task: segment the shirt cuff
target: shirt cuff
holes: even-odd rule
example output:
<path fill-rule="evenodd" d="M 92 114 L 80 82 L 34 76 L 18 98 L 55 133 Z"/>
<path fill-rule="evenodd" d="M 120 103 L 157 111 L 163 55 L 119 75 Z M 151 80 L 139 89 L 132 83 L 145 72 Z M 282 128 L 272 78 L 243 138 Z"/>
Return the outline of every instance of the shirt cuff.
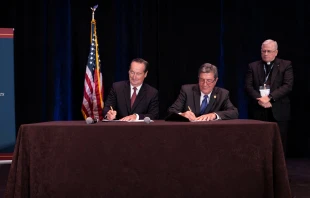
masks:
<path fill-rule="evenodd" d="M 220 116 L 218 114 L 214 113 L 216 115 L 216 119 L 214 120 L 221 120 Z"/>
<path fill-rule="evenodd" d="M 134 113 L 136 116 L 136 120 L 139 120 L 139 115 L 135 113 Z"/>

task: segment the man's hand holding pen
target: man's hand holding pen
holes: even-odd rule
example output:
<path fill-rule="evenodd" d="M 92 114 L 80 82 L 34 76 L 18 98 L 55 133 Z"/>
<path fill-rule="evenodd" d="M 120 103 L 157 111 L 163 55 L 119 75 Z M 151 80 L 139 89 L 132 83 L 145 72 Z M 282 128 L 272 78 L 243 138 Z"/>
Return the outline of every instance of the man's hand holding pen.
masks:
<path fill-rule="evenodd" d="M 192 112 L 190 107 L 188 105 L 188 111 L 187 111 L 183 113 L 181 113 L 181 115 L 187 118 L 192 121 L 196 120 L 196 117 L 194 113 Z"/>
<path fill-rule="evenodd" d="M 110 110 L 108 111 L 106 115 L 107 115 L 107 119 L 110 120 L 114 120 L 116 118 L 117 112 L 113 110 L 112 106 L 110 106 Z"/>

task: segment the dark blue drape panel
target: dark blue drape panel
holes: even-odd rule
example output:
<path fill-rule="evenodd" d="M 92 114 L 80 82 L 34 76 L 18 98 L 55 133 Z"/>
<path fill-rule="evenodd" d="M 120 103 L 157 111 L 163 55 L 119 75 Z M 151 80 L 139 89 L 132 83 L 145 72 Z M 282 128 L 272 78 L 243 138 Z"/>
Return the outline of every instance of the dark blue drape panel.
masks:
<path fill-rule="evenodd" d="M 53 25 L 52 33 L 46 37 L 47 41 L 50 38 L 53 42 L 51 47 L 53 56 L 53 60 L 51 61 L 53 70 L 53 90 L 48 90 L 53 92 L 53 120 L 72 120 L 72 96 L 71 92 L 72 86 L 71 74 L 72 70 L 71 59 L 71 21 L 70 4 L 70 0 L 60 1 L 62 0 L 57 0 L 52 2 L 54 3 L 48 5 L 49 7 L 49 11 L 52 11 L 53 16 L 51 20 Z"/>
<path fill-rule="evenodd" d="M 224 75 L 223 75 L 225 67 L 224 56 L 224 45 L 223 41 L 224 31 L 224 23 L 223 14 L 224 0 L 221 0 L 220 9 L 220 23 L 221 21 L 220 28 L 220 43 L 219 41 L 220 49 L 219 62 L 218 71 L 219 79 L 217 83 L 217 86 L 222 87 L 224 86 Z"/>
<path fill-rule="evenodd" d="M 126 75 L 126 71 L 128 71 L 127 67 L 126 69 L 126 64 L 127 66 L 129 60 L 128 53 L 129 48 L 128 44 L 129 40 L 128 35 L 129 37 L 128 30 L 128 25 L 129 25 L 126 20 L 127 18 L 128 20 L 127 7 L 126 3 L 128 3 L 127 1 L 117 0 L 116 1 L 116 10 L 118 10 L 116 18 L 116 61 L 115 76 L 115 80 L 118 81 L 128 79 L 128 75 Z"/>
<path fill-rule="evenodd" d="M 240 39 L 241 44 L 235 49 L 237 50 L 236 55 L 236 60 L 237 65 L 233 67 L 237 68 L 237 74 L 238 78 L 236 79 L 237 85 L 235 85 L 237 89 L 236 91 L 238 94 L 238 104 L 237 102 L 239 113 L 239 118 L 244 119 L 248 118 L 248 108 L 247 97 L 245 94 L 244 86 L 245 74 L 246 73 L 248 64 L 253 61 L 259 60 L 261 59 L 260 54 L 260 48 L 261 44 L 266 38 L 264 40 L 264 30 L 265 26 L 261 16 L 262 14 L 260 10 L 264 8 L 258 9 L 261 5 L 255 1 L 247 2 L 249 10 L 248 12 L 252 14 L 253 18 L 244 17 L 240 15 L 235 14 L 236 21 L 240 21 L 238 22 L 245 24 L 236 31 L 245 38 L 242 40 Z M 234 7 L 236 13 L 242 13 L 244 4 L 239 0 Z M 243 53 L 237 53 L 241 51 Z M 250 50 L 245 51 L 249 48 Z M 244 33 L 247 32 L 247 34 Z M 241 55 L 244 54 L 244 56 Z"/>
<path fill-rule="evenodd" d="M 134 13 L 137 13 L 137 17 L 135 17 L 139 20 L 134 20 L 138 23 L 136 24 L 135 24 L 137 31 L 137 48 L 136 57 L 133 58 L 139 57 L 143 58 L 143 47 L 142 49 L 143 43 L 143 8 L 143 0 L 134 0 L 132 5 Z"/>
<path fill-rule="evenodd" d="M 142 57 L 142 39 L 143 41 L 142 28 L 143 25 L 142 20 L 142 0 L 133 0 L 133 2 L 129 1 L 116 0 L 116 67 L 115 80 L 118 81 L 128 79 L 128 71 L 130 62 L 133 58 Z"/>
<path fill-rule="evenodd" d="M 43 12 L 44 14 L 42 18 L 43 18 L 43 40 L 42 42 L 44 47 L 43 48 L 43 55 L 42 53 L 43 59 L 42 78 L 42 82 L 41 82 L 43 87 L 47 87 L 47 80 L 48 76 L 47 71 L 47 48 L 48 44 L 47 39 L 47 31 L 48 29 L 47 24 L 48 18 L 47 14 L 48 8 L 48 4 L 47 0 L 44 0 L 43 3 Z M 43 107 L 45 107 L 41 109 L 42 113 L 42 120 L 44 121 L 48 120 L 47 115 L 47 89 L 42 89 L 42 99 Z"/>

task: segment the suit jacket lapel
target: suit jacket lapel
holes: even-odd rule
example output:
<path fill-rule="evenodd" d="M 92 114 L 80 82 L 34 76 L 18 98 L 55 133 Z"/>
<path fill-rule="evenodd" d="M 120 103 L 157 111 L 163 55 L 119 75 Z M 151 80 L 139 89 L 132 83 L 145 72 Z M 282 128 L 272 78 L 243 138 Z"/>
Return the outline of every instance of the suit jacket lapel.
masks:
<path fill-rule="evenodd" d="M 264 84 L 265 78 L 264 64 L 263 61 L 260 61 L 258 67 L 257 66 L 258 72 L 258 76 L 259 86 L 262 86 Z"/>
<path fill-rule="evenodd" d="M 208 105 L 204 113 L 210 113 L 208 112 L 212 109 L 211 108 L 213 105 L 216 99 L 217 88 L 215 87 L 212 92 L 210 97 Z"/>
<path fill-rule="evenodd" d="M 200 97 L 201 95 L 198 85 L 197 85 L 193 87 L 193 94 L 194 108 L 195 108 L 194 111 L 195 115 L 199 115 L 200 113 Z"/>
<path fill-rule="evenodd" d="M 131 91 L 130 93 L 131 89 L 130 91 L 130 85 L 129 81 L 128 81 L 123 88 L 123 92 L 124 98 L 126 105 L 128 113 L 129 115 L 130 113 L 131 109 L 130 100 L 131 95 L 130 97 L 130 95 Z"/>
<path fill-rule="evenodd" d="M 131 109 L 132 112 L 138 105 L 144 97 L 146 94 L 146 89 L 143 83 L 139 91 L 137 96 L 136 97 L 135 101 L 132 108 Z"/>
<path fill-rule="evenodd" d="M 271 77 L 271 84 L 270 87 L 272 85 L 274 81 L 279 70 L 279 60 L 276 58 L 274 63 Z"/>

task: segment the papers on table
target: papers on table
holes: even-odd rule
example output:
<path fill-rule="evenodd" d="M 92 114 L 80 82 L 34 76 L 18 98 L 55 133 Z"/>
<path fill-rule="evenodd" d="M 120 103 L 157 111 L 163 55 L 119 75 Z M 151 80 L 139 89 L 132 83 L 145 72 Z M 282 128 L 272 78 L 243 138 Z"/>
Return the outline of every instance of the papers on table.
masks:
<path fill-rule="evenodd" d="M 101 121 L 104 122 L 146 122 L 143 120 L 135 120 L 129 121 L 115 120 L 109 120 L 105 119 Z M 150 122 L 155 122 L 152 120 L 150 120 Z"/>

